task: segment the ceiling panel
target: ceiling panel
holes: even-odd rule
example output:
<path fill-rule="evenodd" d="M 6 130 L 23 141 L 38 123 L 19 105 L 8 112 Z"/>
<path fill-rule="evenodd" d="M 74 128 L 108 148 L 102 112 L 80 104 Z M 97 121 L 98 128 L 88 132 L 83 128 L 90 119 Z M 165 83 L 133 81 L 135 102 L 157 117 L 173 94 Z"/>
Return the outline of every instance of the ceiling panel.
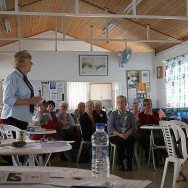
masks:
<path fill-rule="evenodd" d="M 107 19 L 98 17 L 96 18 L 69 16 L 64 17 L 60 16 L 56 17 L 51 15 L 54 13 L 75 13 L 75 0 L 19 0 L 18 3 L 20 12 L 48 12 L 47 16 L 35 15 L 5 15 L 0 13 L 0 37 L 5 40 L 0 40 L 0 47 L 15 41 L 10 38 L 16 38 L 20 37 L 25 38 L 30 37 L 49 30 L 56 30 L 56 19 L 57 21 L 57 30 L 76 39 L 81 39 L 90 40 L 92 35 L 94 44 L 100 47 L 113 51 L 122 51 L 125 47 L 125 40 L 136 40 L 127 43 L 129 47 L 131 47 L 134 52 L 160 52 L 178 44 L 179 43 L 163 42 L 139 42 L 139 40 L 147 40 L 147 25 L 151 26 L 149 32 L 149 40 L 179 40 L 186 41 L 188 38 L 187 29 L 188 31 L 188 21 L 186 20 L 153 19 L 129 18 L 107 18 Z M 148 15 L 152 16 L 156 15 L 161 16 L 186 16 L 186 0 L 143 0 L 136 6 L 137 15 Z M 116 15 L 120 14 L 124 14 L 124 9 L 133 1 L 129 0 L 79 0 L 78 3 L 79 11 L 78 9 L 79 14 L 104 14 L 106 9 L 107 13 Z M 107 36 L 102 33 L 105 27 L 105 23 L 110 24 L 112 23 L 116 26 L 109 32 Z M 6 0 L 6 11 L 14 11 L 14 0 Z M 9 19 L 11 27 L 11 32 L 7 33 L 5 28 L 4 17 Z M 112 42 L 110 39 L 121 40 L 121 41 Z M 104 39 L 104 41 L 94 41 L 98 39 Z M 20 18 L 20 27 L 18 23 L 18 21 Z M 131 15 L 132 11 L 128 14 Z M 64 31 L 62 28 L 64 25 Z M 92 28 L 92 34 L 91 32 L 91 26 Z M 20 28 L 20 34 L 18 31 Z"/>

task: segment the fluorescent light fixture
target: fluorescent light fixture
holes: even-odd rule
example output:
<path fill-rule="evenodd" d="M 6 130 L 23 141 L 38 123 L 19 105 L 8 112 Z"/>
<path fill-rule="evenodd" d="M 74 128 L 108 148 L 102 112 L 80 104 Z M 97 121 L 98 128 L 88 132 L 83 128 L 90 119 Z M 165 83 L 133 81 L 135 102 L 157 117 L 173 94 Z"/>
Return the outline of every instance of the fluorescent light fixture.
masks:
<path fill-rule="evenodd" d="M 6 30 L 7 33 L 11 32 L 10 20 L 9 22 L 8 18 L 4 18 L 4 22 Z"/>
<path fill-rule="evenodd" d="M 104 34 L 105 35 L 108 29 L 108 33 L 109 32 L 117 25 L 113 22 L 111 23 L 107 26 L 107 30 L 106 28 L 103 29 L 102 34 Z"/>
<path fill-rule="evenodd" d="M 0 0 L 0 10 L 6 10 L 6 4 L 5 0 Z"/>
<path fill-rule="evenodd" d="M 131 2 L 124 10 L 123 12 L 126 14 L 129 14 L 133 9 L 133 2 Z M 136 7 L 141 1 L 143 0 L 136 0 Z"/>

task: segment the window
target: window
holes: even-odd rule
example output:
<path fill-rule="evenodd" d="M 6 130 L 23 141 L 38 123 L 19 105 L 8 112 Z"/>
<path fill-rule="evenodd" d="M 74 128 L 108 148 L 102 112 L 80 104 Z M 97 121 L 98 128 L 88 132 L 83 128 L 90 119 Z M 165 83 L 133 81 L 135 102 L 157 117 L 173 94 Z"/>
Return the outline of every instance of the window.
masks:
<path fill-rule="evenodd" d="M 79 102 L 84 102 L 88 101 L 88 89 L 86 88 L 88 88 L 87 84 L 89 83 L 83 82 L 68 82 L 67 85 L 67 99 L 69 106 L 69 110 L 72 111 L 76 109 Z"/>
<path fill-rule="evenodd" d="M 165 79 L 166 95 L 166 104 L 167 108 L 183 108 L 188 107 L 188 91 L 187 93 L 188 85 L 188 54 L 184 54 L 186 55 L 179 56 L 177 57 L 166 61 L 166 75 Z"/>

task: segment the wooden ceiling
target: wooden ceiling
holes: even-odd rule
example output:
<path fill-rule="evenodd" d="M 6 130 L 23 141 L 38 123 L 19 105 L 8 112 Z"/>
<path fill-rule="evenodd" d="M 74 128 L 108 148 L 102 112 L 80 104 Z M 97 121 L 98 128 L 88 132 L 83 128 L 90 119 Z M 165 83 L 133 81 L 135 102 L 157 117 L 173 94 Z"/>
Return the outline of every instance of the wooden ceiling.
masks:
<path fill-rule="evenodd" d="M 183 42 L 188 40 L 188 21 L 186 5 L 186 0 L 143 0 L 136 6 L 136 15 L 146 15 L 146 18 L 135 17 L 133 18 L 126 17 L 122 18 L 115 17 L 117 15 L 125 15 L 124 10 L 133 0 L 78 0 L 78 14 L 97 14 L 97 17 L 85 17 L 75 16 L 75 4 L 76 0 L 18 0 L 20 15 L 9 13 L 11 11 L 15 11 L 15 0 L 6 0 L 6 10 L 0 12 L 0 47 L 16 41 L 17 37 L 22 40 L 41 33 L 51 30 L 56 31 L 77 39 L 86 39 L 90 40 L 92 35 L 93 44 L 108 50 L 116 52 L 121 51 L 125 48 L 125 41 L 127 41 L 127 46 L 131 48 L 133 52 L 160 52 L 178 44 L 178 42 L 173 42 L 179 40 Z M 111 31 L 108 32 L 108 36 L 102 33 L 105 27 L 106 22 L 109 24 L 114 22 L 115 26 Z M 11 28 L 11 32 L 7 33 L 5 27 L 4 20 L 5 16 L 10 22 Z M 26 12 L 45 13 L 44 15 L 23 15 L 21 14 Z M 54 13 L 63 13 L 61 12 L 74 15 L 74 16 L 54 16 Z M 105 10 L 106 8 L 106 14 L 116 15 L 113 17 L 111 15 L 106 19 L 100 15 L 105 14 Z M 159 16 L 160 20 L 155 17 L 151 18 L 148 16 Z M 148 41 L 141 42 L 140 40 L 148 40 Z M 147 30 L 147 24 L 150 29 Z M 9 11 L 6 15 L 5 11 Z M 132 12 L 127 15 L 132 15 Z"/>

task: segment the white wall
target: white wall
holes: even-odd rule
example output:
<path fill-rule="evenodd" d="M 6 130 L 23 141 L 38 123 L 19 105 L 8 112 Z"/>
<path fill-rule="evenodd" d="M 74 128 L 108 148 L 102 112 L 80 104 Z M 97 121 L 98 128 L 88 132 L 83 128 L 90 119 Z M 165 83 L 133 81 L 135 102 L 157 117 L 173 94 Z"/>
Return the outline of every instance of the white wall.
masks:
<path fill-rule="evenodd" d="M 172 48 L 157 54 L 155 59 L 154 60 L 154 66 L 156 71 L 156 67 L 161 66 L 163 66 L 163 78 L 161 79 L 157 79 L 156 82 L 156 92 L 157 106 L 161 107 L 162 108 L 166 108 L 165 83 L 165 65 L 164 61 L 181 55 L 184 54 L 188 53 L 188 42 L 185 42 Z"/>
<path fill-rule="evenodd" d="M 34 64 L 31 71 L 28 75 L 30 80 L 63 80 L 69 82 L 77 82 L 75 81 L 84 82 L 119 82 L 122 87 L 120 93 L 127 96 L 126 74 L 126 70 L 150 70 L 151 90 L 151 94 L 154 108 L 156 105 L 156 77 L 155 68 L 153 67 L 154 57 L 154 53 L 133 53 L 131 59 L 127 64 L 120 68 L 119 64 L 120 58 L 117 53 L 108 52 L 105 50 L 102 51 L 102 49 L 94 46 L 94 52 L 90 52 L 88 47 L 88 51 L 81 51 L 83 47 L 83 42 L 78 46 L 72 45 L 73 51 L 61 51 L 57 52 L 52 50 L 52 47 L 54 47 L 50 41 L 48 45 L 46 41 L 43 43 L 35 41 L 32 45 L 27 40 L 24 44 L 22 41 L 21 50 L 25 49 L 29 49 L 32 56 L 32 60 Z M 79 76 L 79 55 L 108 55 L 108 76 Z M 15 43 L 7 46 L 0 49 L 0 80 L 5 78 L 8 73 L 11 72 L 12 68 L 11 64 L 14 53 L 1 53 L 9 51 L 15 51 Z M 64 44 L 63 49 L 70 49 L 70 44 L 68 48 Z M 39 48 L 41 51 L 32 51 Z M 49 52 L 47 50 L 49 46 Z M 80 51 L 74 51 L 79 49 Z"/>

